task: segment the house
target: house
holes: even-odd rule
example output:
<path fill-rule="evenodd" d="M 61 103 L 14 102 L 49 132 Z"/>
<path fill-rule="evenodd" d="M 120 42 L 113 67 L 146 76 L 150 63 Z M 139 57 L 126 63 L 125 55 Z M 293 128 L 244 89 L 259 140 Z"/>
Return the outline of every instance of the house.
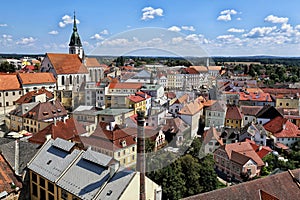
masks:
<path fill-rule="evenodd" d="M 252 122 L 243 127 L 240 134 L 239 139 L 239 141 L 243 141 L 247 139 L 248 139 L 255 142 L 256 144 L 266 146 L 267 144 L 267 132 L 261 124 L 256 124 Z"/>
<path fill-rule="evenodd" d="M 212 104 L 212 105 L 205 109 L 205 127 L 212 127 L 210 126 L 217 127 L 223 127 L 225 123 L 225 115 L 227 107 L 226 107 L 225 103 L 224 103 L 220 101 L 216 101 L 216 102 Z"/>
<path fill-rule="evenodd" d="M 150 72 L 146 70 L 143 70 L 139 72 L 135 74 L 135 75 L 128 79 L 123 82 L 127 82 L 142 83 L 145 83 L 149 84 L 154 81 L 154 78 L 152 72 Z M 155 82 L 157 82 L 156 79 Z"/>
<path fill-rule="evenodd" d="M 179 118 L 170 118 L 166 119 L 166 124 L 164 125 L 163 126 L 162 130 L 165 135 L 165 137 L 168 142 L 168 144 L 174 147 L 178 147 L 182 145 L 185 140 L 185 139 L 189 138 L 190 134 L 190 126 L 181 119 Z"/>
<path fill-rule="evenodd" d="M 250 179 L 260 175 L 260 171 L 264 164 L 262 160 L 254 150 L 249 142 L 237 142 L 239 143 L 226 144 L 218 148 L 214 153 L 215 166 L 218 171 L 226 175 L 232 180 L 243 181 L 243 179 Z"/>
<path fill-rule="evenodd" d="M 51 123 L 55 123 L 55 121 L 59 121 L 63 120 L 68 117 L 67 111 L 66 110 L 62 104 L 57 100 L 49 101 L 50 102 L 39 103 L 34 107 L 23 114 L 22 119 L 23 117 L 23 129 L 32 133 L 36 133 L 43 129 Z"/>
<path fill-rule="evenodd" d="M 246 199 L 276 200 L 284 200 L 297 199 L 299 196 L 299 183 L 300 181 L 298 175 L 300 173 L 300 169 L 296 169 L 294 170 L 290 170 L 280 173 L 246 182 L 228 187 L 211 191 L 205 193 L 199 194 L 182 199 L 185 200 L 196 200 L 219 199 L 229 199 L 233 200 Z"/>
<path fill-rule="evenodd" d="M 268 93 L 261 92 L 257 91 L 253 92 L 243 91 L 245 92 L 239 92 L 239 97 L 240 97 L 239 101 L 239 105 L 258 106 L 263 106 L 268 105 L 275 106 L 275 103 L 272 98 L 270 94 Z"/>
<path fill-rule="evenodd" d="M 294 143 L 300 140 L 300 131 L 296 125 L 289 121 L 287 119 L 280 116 L 278 116 L 263 125 L 266 131 L 267 131 L 274 143 L 274 145 L 280 148 L 282 147 L 282 144 L 287 147 L 291 147 Z"/>
<path fill-rule="evenodd" d="M 191 138 L 193 138 L 197 134 L 199 127 L 199 122 L 200 118 L 203 114 L 203 105 L 202 103 L 203 97 L 201 96 L 199 97 L 185 105 L 178 113 L 179 117 L 184 121 L 191 126 Z"/>
<path fill-rule="evenodd" d="M 33 108 L 40 103 L 36 102 L 33 102 L 31 103 L 25 103 L 17 106 L 17 108 L 13 110 L 9 113 L 10 115 L 10 130 L 12 131 L 16 131 L 18 132 L 22 130 L 25 130 L 24 123 L 25 121 L 23 116 Z"/>
<path fill-rule="evenodd" d="M 15 104 L 18 105 L 26 103 L 37 102 L 45 102 L 50 100 L 54 98 L 53 93 L 43 88 L 38 90 L 28 92 L 15 101 Z"/>
<path fill-rule="evenodd" d="M 216 128 L 214 127 L 210 127 L 209 129 L 204 132 L 202 139 L 203 140 L 202 142 L 201 151 L 203 151 L 205 155 L 210 153 L 211 154 L 218 148 L 223 145 L 223 141 L 221 137 L 221 132 L 218 132 Z"/>
<path fill-rule="evenodd" d="M 139 92 L 142 86 L 142 83 L 127 83 L 111 82 L 105 90 L 105 107 L 118 108 L 126 108 L 127 106 L 127 100 L 126 100 L 128 95 L 134 94 L 137 92 Z"/>
<path fill-rule="evenodd" d="M 136 162 L 136 155 L 137 151 L 136 147 L 137 133 L 137 129 L 135 128 L 128 127 L 123 128 L 117 125 L 112 122 L 111 123 L 99 122 L 97 127 L 93 134 L 87 137 L 82 135 L 80 138 L 85 148 L 90 147 L 94 150 L 102 153 L 112 157 L 117 160 L 120 161 L 120 165 L 126 167 L 133 166 Z"/>
<path fill-rule="evenodd" d="M 15 108 L 15 104 L 14 102 L 23 95 L 23 91 L 22 90 L 21 85 L 19 82 L 16 74 L 0 74 L 0 115 L 5 115 Z"/>
<path fill-rule="evenodd" d="M 257 121 L 256 116 L 259 111 L 264 107 L 260 106 L 241 106 L 240 109 L 243 116 L 243 124 L 246 125 L 253 122 L 256 123 Z"/>
<path fill-rule="evenodd" d="M 188 104 L 189 99 L 189 95 L 187 94 L 185 94 L 179 97 L 171 104 L 170 103 L 169 109 L 169 113 L 174 114 L 172 115 L 177 116 L 177 114 L 182 108 L 187 102 Z"/>
<path fill-rule="evenodd" d="M 43 73 L 18 73 L 17 75 L 23 90 L 24 95 L 25 94 L 31 91 L 34 91 L 40 89 L 46 89 L 52 92 L 53 92 L 56 87 L 56 80 L 53 75 L 54 74 L 45 72 Z"/>
<path fill-rule="evenodd" d="M 101 110 L 97 112 L 99 117 L 99 122 L 103 122 L 108 123 L 113 122 L 118 125 L 121 125 L 125 123 L 125 120 L 126 118 L 131 116 L 134 115 L 134 111 L 133 109 L 129 109 L 125 108 L 124 109 L 118 108 L 107 108 L 102 110 Z"/>
<path fill-rule="evenodd" d="M 243 125 L 242 126 L 242 121 L 243 117 L 241 113 L 239 108 L 238 107 L 234 105 L 231 105 L 227 107 L 225 118 L 225 127 L 228 127 L 240 129 Z"/>
<path fill-rule="evenodd" d="M 146 112 L 147 111 L 146 106 L 146 98 L 143 97 L 138 95 L 129 95 L 127 98 L 127 102 L 128 106 L 127 107 L 131 109 L 133 109 L 135 115 L 136 114 L 138 110 L 142 110 Z"/>
<path fill-rule="evenodd" d="M 277 116 L 281 116 L 282 118 L 282 114 L 274 107 L 269 105 L 265 105 L 256 115 L 257 121 L 258 124 L 262 124 L 263 125 L 272 119 L 276 118 Z"/>
<path fill-rule="evenodd" d="M 107 85 L 107 83 L 103 82 L 87 82 L 85 88 L 85 105 L 90 106 L 95 106 L 99 108 L 104 108 L 105 106 L 105 89 Z"/>
<path fill-rule="evenodd" d="M 78 136 L 86 134 L 87 132 L 83 127 L 82 125 L 77 122 L 75 118 L 70 118 L 63 121 L 57 121 L 54 123 L 49 125 L 43 129 L 38 132 L 28 139 L 28 141 L 37 144 L 44 144 L 47 140 L 51 138 L 54 139 L 59 138 L 77 143 L 79 145 L 81 145 L 81 142 Z"/>
<path fill-rule="evenodd" d="M 75 144 L 58 138 L 55 140 L 51 139 L 47 141 L 33 159 L 29 162 L 28 166 L 30 177 L 30 198 L 34 200 L 37 199 L 119 199 L 139 199 L 139 183 L 140 173 L 121 168 L 116 160 L 106 155 L 93 151 L 89 149 L 81 151 L 75 148 Z M 146 199 L 161 199 L 161 187 L 156 184 L 146 177 L 145 178 Z"/>
<path fill-rule="evenodd" d="M 141 87 L 141 91 L 146 93 L 155 99 L 161 99 L 164 95 L 164 87 L 160 85 L 154 84 L 145 84 Z"/>

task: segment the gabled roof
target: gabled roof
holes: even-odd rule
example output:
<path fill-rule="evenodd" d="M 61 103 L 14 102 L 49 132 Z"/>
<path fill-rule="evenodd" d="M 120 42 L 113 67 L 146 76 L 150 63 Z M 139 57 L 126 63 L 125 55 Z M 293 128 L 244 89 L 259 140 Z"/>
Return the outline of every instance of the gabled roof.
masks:
<path fill-rule="evenodd" d="M 165 131 L 170 131 L 171 133 L 178 134 L 176 133 L 180 134 L 184 134 L 182 133 L 191 127 L 181 119 L 179 118 L 169 118 L 171 119 L 166 119 L 166 124 L 163 126 L 162 131 L 167 132 Z"/>
<path fill-rule="evenodd" d="M 127 98 L 131 101 L 135 103 L 138 103 L 146 100 L 146 99 L 140 96 L 136 95 L 129 95 Z"/>
<path fill-rule="evenodd" d="M 46 140 L 46 135 L 51 135 L 51 139 L 61 138 L 66 140 L 70 140 L 74 141 L 79 142 L 79 135 L 85 134 L 86 130 L 82 127 L 82 125 L 78 123 L 76 119 L 72 118 L 65 120 L 65 122 L 59 121 L 56 122 L 56 126 L 55 124 L 51 124 L 32 136 L 32 137 L 28 139 L 31 142 L 39 144 L 43 144 Z"/>
<path fill-rule="evenodd" d="M 40 103 L 33 108 L 28 112 L 24 114 L 24 118 L 30 118 L 35 120 L 40 121 L 48 119 L 51 119 L 62 116 L 66 116 L 67 114 L 67 112 L 63 105 L 57 100 L 52 100 L 54 101 L 48 102 Z"/>
<path fill-rule="evenodd" d="M 260 106 L 241 106 L 240 109 L 243 115 L 257 116 L 255 115 L 264 107 Z"/>
<path fill-rule="evenodd" d="M 265 92 L 260 93 L 254 92 L 248 92 L 247 94 L 243 92 L 239 92 L 239 98 L 240 96 L 239 100 L 242 101 L 250 101 L 267 102 L 271 102 L 273 101 L 270 94 L 268 93 L 263 93 Z"/>
<path fill-rule="evenodd" d="M 172 104 L 180 104 L 187 103 L 188 99 L 189 99 L 189 95 L 187 94 L 185 94 L 176 99 L 176 101 Z"/>
<path fill-rule="evenodd" d="M 225 118 L 227 119 L 240 120 L 242 119 L 242 115 L 238 107 L 236 106 L 228 106 L 227 109 Z"/>
<path fill-rule="evenodd" d="M 277 174 L 242 183 L 228 187 L 208 192 L 196 195 L 189 197 L 183 199 L 186 200 L 192 200 L 223 199 L 237 200 L 244 199 L 249 199 L 261 200 L 259 199 L 268 200 L 261 197 L 261 192 L 262 190 L 266 193 L 281 200 L 299 199 L 299 193 L 299 181 L 297 184 L 296 178 L 298 178 L 298 174 L 300 173 L 300 169 L 296 169 L 289 172 L 284 172 Z"/>
<path fill-rule="evenodd" d="M 117 83 L 113 82 L 109 84 L 109 89 L 135 89 L 137 90 L 141 88 L 143 84 L 141 83 L 133 83 L 127 82 Z"/>
<path fill-rule="evenodd" d="M 40 72 L 38 73 L 19 73 L 18 76 L 22 85 L 40 84 L 46 84 L 50 83 L 54 84 L 56 83 L 56 79 L 54 77 L 52 73 L 44 72 Z"/>
<path fill-rule="evenodd" d="M 14 102 L 17 104 L 21 104 L 28 103 L 32 102 L 34 96 L 40 95 L 42 94 L 46 94 L 47 99 L 52 99 L 54 97 L 52 93 L 51 92 L 47 90 L 42 88 L 43 89 L 40 89 L 36 91 L 27 92 L 26 94 L 22 96 Z"/>
<path fill-rule="evenodd" d="M 57 74 L 87 74 L 88 72 L 87 68 L 85 67 L 77 54 L 63 54 L 47 53 L 46 55 L 49 59 Z"/>
<path fill-rule="evenodd" d="M 193 115 L 199 112 L 203 109 L 203 103 L 202 105 L 201 100 L 200 98 L 201 97 L 202 99 L 203 97 L 202 98 L 201 96 L 199 98 L 196 99 L 190 102 L 183 107 L 178 113 L 182 115 Z"/>
<path fill-rule="evenodd" d="M 272 119 L 278 116 L 282 116 L 278 110 L 274 107 L 270 105 L 265 105 L 256 115 L 257 118 L 261 118 Z"/>
<path fill-rule="evenodd" d="M 18 79 L 16 74 L 0 74 L 0 91 L 11 90 L 17 90 L 21 89 L 21 86 Z"/>
<path fill-rule="evenodd" d="M 13 115 L 21 117 L 28 112 L 33 108 L 39 104 L 39 102 L 34 102 L 30 103 L 25 103 L 18 106 L 17 107 L 17 108 L 11 111 L 10 114 L 11 115 Z"/>
<path fill-rule="evenodd" d="M 275 137 L 280 138 L 292 138 L 296 137 L 300 138 L 300 131 L 296 125 L 289 121 L 287 119 L 280 116 L 278 116 L 276 117 L 265 124 L 264 123 L 264 128 L 268 131 L 272 133 Z"/>
<path fill-rule="evenodd" d="M 54 146 L 54 144 L 55 140 L 49 139 L 43 146 L 40 150 L 35 156 L 28 164 L 28 168 L 38 174 L 44 177 L 52 182 L 54 182 L 61 176 L 64 171 L 71 163 L 80 153 L 80 151 L 76 149 L 70 152 L 65 151 L 59 148 Z M 66 143 L 66 147 L 70 142 L 63 140 L 62 139 L 62 143 Z"/>
<path fill-rule="evenodd" d="M 221 132 L 218 132 L 215 127 L 211 127 L 206 131 L 204 132 L 203 137 L 203 144 L 205 145 L 209 143 L 210 141 L 214 139 L 214 140 L 219 141 L 217 142 L 221 145 L 223 145 L 223 141 L 221 137 Z"/>
<path fill-rule="evenodd" d="M 233 143 L 224 145 L 219 148 L 223 148 L 226 152 L 230 160 L 232 157 L 232 152 L 236 152 L 244 155 L 250 158 L 259 166 L 263 166 L 264 164 L 264 162 L 262 160 L 254 150 L 249 142 L 240 142 L 236 143 Z"/>
<path fill-rule="evenodd" d="M 18 140 L 19 152 L 19 168 L 18 173 L 21 174 L 23 173 L 27 166 L 27 164 L 33 157 L 37 152 L 38 150 L 39 145 L 30 143 L 20 140 L 19 142 Z M 16 150 L 15 145 L 16 147 L 16 141 L 14 140 L 10 142 L 9 143 L 0 145 L 0 151 L 3 156 L 7 162 L 8 162 L 11 167 L 11 168 L 15 168 L 15 156 Z"/>
<path fill-rule="evenodd" d="M 217 100 L 213 105 L 209 106 L 206 110 L 213 111 L 221 112 L 225 112 L 225 110 Z"/>
<path fill-rule="evenodd" d="M 95 58 L 90 58 L 86 57 L 85 59 L 86 63 L 85 64 L 87 68 L 91 68 L 95 67 L 99 68 L 97 67 L 101 67 L 101 66 L 97 59 Z"/>

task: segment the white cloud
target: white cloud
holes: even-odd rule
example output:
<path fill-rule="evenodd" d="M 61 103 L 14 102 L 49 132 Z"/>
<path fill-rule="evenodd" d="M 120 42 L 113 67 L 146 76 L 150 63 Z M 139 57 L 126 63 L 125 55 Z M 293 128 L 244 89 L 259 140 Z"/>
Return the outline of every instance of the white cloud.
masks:
<path fill-rule="evenodd" d="M 12 36 L 10 35 L 3 34 L 2 37 L 4 41 L 11 42 L 12 40 Z"/>
<path fill-rule="evenodd" d="M 231 28 L 226 31 L 236 33 L 242 33 L 246 31 L 243 29 L 242 29 Z"/>
<path fill-rule="evenodd" d="M 216 38 L 218 39 L 225 40 L 223 39 L 227 40 L 225 39 L 231 39 L 235 37 L 232 35 L 221 35 Z"/>
<path fill-rule="evenodd" d="M 9 25 L 5 24 L 0 24 L 0 27 L 7 27 Z"/>
<path fill-rule="evenodd" d="M 17 41 L 16 44 L 27 45 L 32 45 L 36 40 L 36 39 L 32 37 L 29 37 L 25 38 L 21 38 L 21 40 Z"/>
<path fill-rule="evenodd" d="M 48 34 L 53 35 L 57 35 L 58 33 L 58 31 L 54 30 L 49 32 L 48 33 Z"/>
<path fill-rule="evenodd" d="M 192 26 L 182 26 L 180 27 L 184 30 L 191 31 L 195 31 L 195 28 Z"/>
<path fill-rule="evenodd" d="M 296 25 L 295 28 L 295 29 L 299 29 L 300 31 L 300 25 Z"/>
<path fill-rule="evenodd" d="M 90 37 L 91 39 L 102 40 L 105 38 L 103 37 L 99 34 L 98 33 Z"/>
<path fill-rule="evenodd" d="M 157 16 L 163 16 L 163 10 L 161 8 L 157 8 L 155 9 L 151 7 L 146 7 L 142 9 L 143 15 L 142 13 L 142 18 L 140 19 L 145 20 L 153 19 Z"/>
<path fill-rule="evenodd" d="M 105 29 L 106 30 L 101 31 L 100 33 L 104 35 L 108 35 L 109 33 L 109 31 Z"/>
<path fill-rule="evenodd" d="M 183 38 L 181 37 L 175 37 L 171 39 L 172 44 L 177 44 L 183 41 Z"/>
<path fill-rule="evenodd" d="M 62 21 L 59 22 L 59 27 L 64 28 L 66 25 L 74 23 L 73 22 L 73 18 L 72 17 L 68 15 L 64 15 L 62 18 Z M 77 19 L 76 18 L 76 23 L 78 24 L 81 22 Z"/>
<path fill-rule="evenodd" d="M 256 27 L 250 30 L 250 32 L 246 34 L 243 34 L 243 37 L 251 37 L 249 38 L 263 37 L 269 34 L 278 27 L 275 26 L 273 27 Z"/>
<path fill-rule="evenodd" d="M 217 19 L 217 20 L 222 21 L 230 21 L 232 20 L 231 16 L 234 15 L 238 14 L 238 13 L 237 11 L 232 9 L 231 10 L 227 9 L 229 10 L 224 10 L 220 12 L 220 14 Z"/>
<path fill-rule="evenodd" d="M 272 15 L 267 16 L 264 20 L 267 22 L 276 23 L 287 23 L 289 19 L 290 18 L 284 17 L 279 17 Z"/>
<path fill-rule="evenodd" d="M 173 26 L 167 29 L 170 31 L 178 32 L 182 31 L 180 30 L 182 29 L 177 26 Z"/>

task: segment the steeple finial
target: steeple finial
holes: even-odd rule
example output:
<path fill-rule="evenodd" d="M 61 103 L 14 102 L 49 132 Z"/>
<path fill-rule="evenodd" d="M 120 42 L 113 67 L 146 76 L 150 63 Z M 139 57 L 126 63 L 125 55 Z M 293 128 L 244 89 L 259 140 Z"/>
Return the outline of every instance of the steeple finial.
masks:
<path fill-rule="evenodd" d="M 74 20 L 73 27 L 73 31 L 77 31 L 76 19 L 75 10 L 74 11 Z"/>

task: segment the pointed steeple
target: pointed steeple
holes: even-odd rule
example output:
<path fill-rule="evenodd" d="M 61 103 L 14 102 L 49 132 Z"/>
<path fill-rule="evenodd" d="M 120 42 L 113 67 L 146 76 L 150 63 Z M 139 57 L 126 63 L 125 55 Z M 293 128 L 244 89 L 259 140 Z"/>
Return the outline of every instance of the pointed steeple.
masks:
<path fill-rule="evenodd" d="M 74 14 L 73 31 L 70 39 L 69 48 L 69 54 L 78 54 L 81 59 L 85 58 L 84 57 L 84 53 L 83 50 L 82 45 L 79 34 L 78 34 L 77 30 L 76 17 L 75 12 L 74 10 Z"/>

